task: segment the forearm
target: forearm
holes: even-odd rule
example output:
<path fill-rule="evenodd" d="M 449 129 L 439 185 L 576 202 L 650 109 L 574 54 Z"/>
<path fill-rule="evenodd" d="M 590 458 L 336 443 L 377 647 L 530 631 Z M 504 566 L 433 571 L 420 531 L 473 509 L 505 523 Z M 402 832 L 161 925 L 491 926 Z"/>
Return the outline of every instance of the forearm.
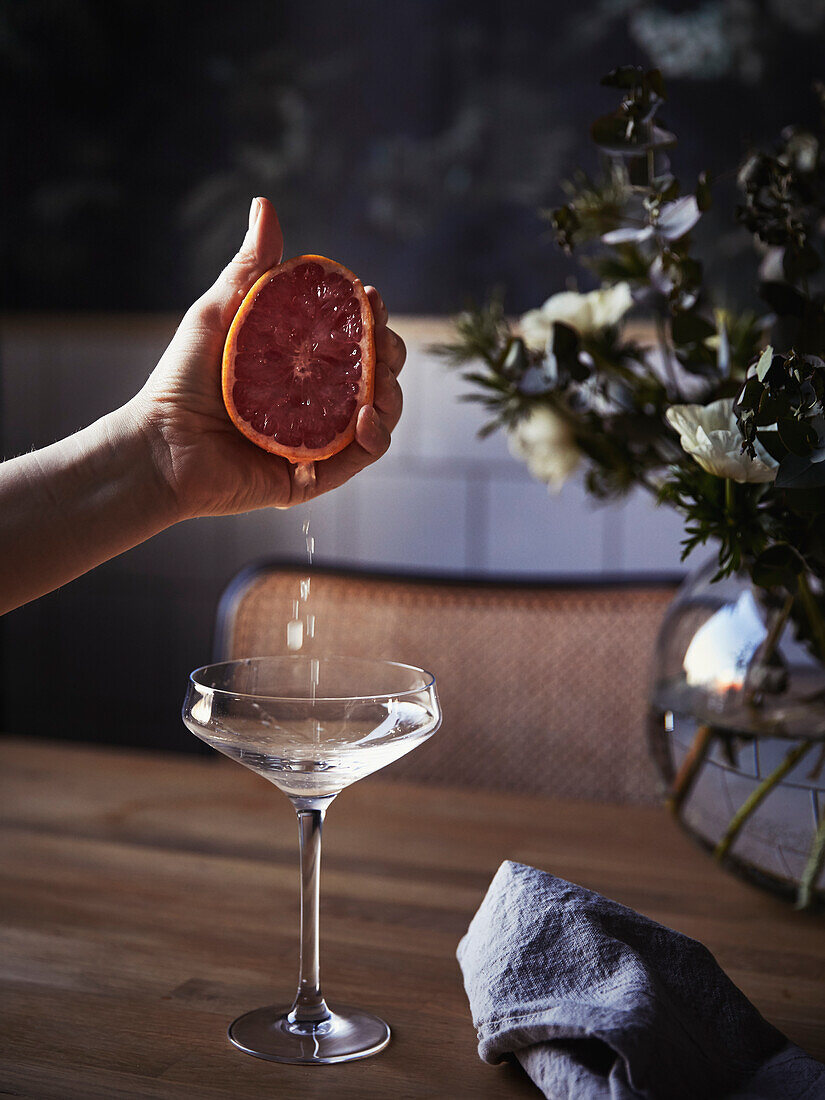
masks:
<path fill-rule="evenodd" d="M 142 431 L 132 402 L 73 435 L 50 446 L 0 464 L 0 614 L 52 590 L 170 526 L 176 517 L 169 491 L 159 471 L 149 440 Z"/>

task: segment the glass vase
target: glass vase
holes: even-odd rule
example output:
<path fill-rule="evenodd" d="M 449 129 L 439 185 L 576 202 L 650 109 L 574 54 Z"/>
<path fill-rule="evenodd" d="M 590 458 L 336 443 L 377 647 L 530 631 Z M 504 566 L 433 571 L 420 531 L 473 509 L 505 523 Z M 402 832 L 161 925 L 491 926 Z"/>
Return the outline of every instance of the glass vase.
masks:
<path fill-rule="evenodd" d="M 795 900 L 798 906 L 820 905 L 825 897 L 825 669 L 806 642 L 805 603 L 753 585 L 747 576 L 736 574 L 714 583 L 715 560 L 684 581 L 660 628 L 652 679 L 649 732 L 652 754 L 667 788 L 667 802 L 686 830 L 724 864 L 759 885 Z M 804 579 L 807 598 L 818 602 L 814 582 Z"/>

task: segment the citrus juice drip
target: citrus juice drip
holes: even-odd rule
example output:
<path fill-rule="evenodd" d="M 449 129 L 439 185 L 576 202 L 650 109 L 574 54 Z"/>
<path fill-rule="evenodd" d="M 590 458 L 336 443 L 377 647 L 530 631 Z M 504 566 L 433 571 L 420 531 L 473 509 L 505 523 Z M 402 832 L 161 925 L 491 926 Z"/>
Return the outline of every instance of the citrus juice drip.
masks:
<path fill-rule="evenodd" d="M 292 603 L 292 618 L 288 621 L 286 631 L 287 648 L 296 653 L 315 638 L 315 615 L 308 610 L 311 587 L 311 576 L 306 576 L 299 580 L 299 596 Z M 294 474 L 295 482 L 303 487 L 315 487 L 315 467 L 313 462 L 297 465 Z M 315 547 L 315 538 L 310 534 L 311 518 L 311 500 L 308 513 L 302 525 L 302 531 L 305 541 L 308 568 L 312 566 Z M 313 709 L 316 702 L 320 667 L 318 658 L 311 657 L 309 664 L 309 696 Z M 320 723 L 313 719 L 314 740 L 320 740 Z"/>

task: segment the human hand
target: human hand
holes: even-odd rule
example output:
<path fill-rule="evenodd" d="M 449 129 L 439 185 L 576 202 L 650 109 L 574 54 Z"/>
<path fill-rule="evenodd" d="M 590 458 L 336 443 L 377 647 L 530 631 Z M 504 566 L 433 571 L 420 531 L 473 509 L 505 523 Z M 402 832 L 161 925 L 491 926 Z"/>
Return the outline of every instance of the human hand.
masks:
<path fill-rule="evenodd" d="M 387 327 L 387 310 L 375 287 L 366 287 L 375 322 L 376 371 L 373 405 L 360 409 L 354 442 L 336 455 L 315 464 L 315 482 L 308 485 L 295 479 L 296 467 L 283 458 L 264 451 L 243 437 L 228 417 L 221 394 L 221 359 L 228 328 L 242 300 L 258 277 L 282 259 L 283 239 L 275 210 L 267 199 L 254 199 L 250 213 L 250 225 L 240 249 L 210 289 L 186 313 L 174 337 L 148 381 L 130 405 L 149 444 L 160 474 L 171 493 L 174 519 L 243 512 L 265 507 L 288 507 L 339 486 L 382 455 L 390 444 L 390 435 L 400 416 L 403 400 L 397 378 L 407 354 L 402 339 Z"/>

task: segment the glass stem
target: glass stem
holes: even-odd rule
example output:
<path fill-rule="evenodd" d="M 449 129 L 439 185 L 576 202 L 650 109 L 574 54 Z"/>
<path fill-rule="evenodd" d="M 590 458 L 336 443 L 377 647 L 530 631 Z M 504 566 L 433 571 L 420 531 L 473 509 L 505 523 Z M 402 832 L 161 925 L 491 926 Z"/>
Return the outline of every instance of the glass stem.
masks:
<path fill-rule="evenodd" d="M 319 949 L 319 894 L 322 827 L 326 809 L 326 808 L 297 809 L 300 846 L 301 892 L 300 911 L 300 966 L 298 990 L 290 1014 L 290 1021 L 296 1024 L 315 1025 L 329 1018 L 330 1014 L 321 991 Z"/>

